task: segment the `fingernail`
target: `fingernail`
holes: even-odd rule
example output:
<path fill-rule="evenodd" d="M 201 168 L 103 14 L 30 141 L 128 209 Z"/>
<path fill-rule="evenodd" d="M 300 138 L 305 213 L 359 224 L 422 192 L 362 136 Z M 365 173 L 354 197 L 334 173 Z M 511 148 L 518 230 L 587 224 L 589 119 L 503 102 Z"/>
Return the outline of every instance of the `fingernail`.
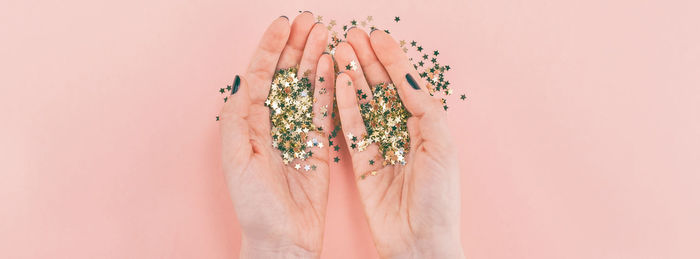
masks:
<path fill-rule="evenodd" d="M 416 81 L 414 79 L 410 74 L 411 73 L 407 73 L 405 76 L 405 77 L 408 82 L 414 89 L 419 90 L 420 88 Z"/>
<path fill-rule="evenodd" d="M 235 77 L 232 90 L 231 95 L 235 94 L 239 89 L 240 83 L 240 78 L 237 74 L 236 77 Z"/>
<path fill-rule="evenodd" d="M 358 28 L 355 26 L 350 27 L 347 31 L 348 31 L 348 32 L 353 29 Z"/>
<path fill-rule="evenodd" d="M 281 17 L 285 18 L 285 19 L 289 20 L 289 18 L 287 16 L 283 15 L 279 17 Z"/>
<path fill-rule="evenodd" d="M 321 54 L 331 54 L 327 51 L 325 51 Z"/>
<path fill-rule="evenodd" d="M 314 14 L 310 11 L 306 10 L 307 11 L 303 11 L 303 13 L 307 13 Z"/>
<path fill-rule="evenodd" d="M 378 30 L 379 29 L 377 29 L 373 27 L 371 30 L 370 35 L 374 32 Z"/>

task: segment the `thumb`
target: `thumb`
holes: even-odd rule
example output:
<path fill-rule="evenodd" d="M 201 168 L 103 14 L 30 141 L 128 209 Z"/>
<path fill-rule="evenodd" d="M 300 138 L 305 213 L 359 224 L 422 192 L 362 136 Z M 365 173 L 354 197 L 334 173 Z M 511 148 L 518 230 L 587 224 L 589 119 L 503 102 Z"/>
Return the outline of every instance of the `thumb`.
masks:
<path fill-rule="evenodd" d="M 230 94 L 227 98 L 221 112 L 220 119 L 220 131 L 222 143 L 222 160 L 227 176 L 232 173 L 240 173 L 246 165 L 252 153 L 252 147 L 250 143 L 248 116 L 249 112 L 250 100 L 247 82 L 243 77 L 237 75 L 234 80 Z"/>

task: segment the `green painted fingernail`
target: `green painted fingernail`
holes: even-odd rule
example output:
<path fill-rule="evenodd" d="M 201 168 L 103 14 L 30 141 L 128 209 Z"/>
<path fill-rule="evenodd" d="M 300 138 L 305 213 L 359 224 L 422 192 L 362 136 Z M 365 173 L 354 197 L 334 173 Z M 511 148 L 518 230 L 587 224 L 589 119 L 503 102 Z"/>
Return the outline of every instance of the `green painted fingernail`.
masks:
<path fill-rule="evenodd" d="M 414 89 L 419 90 L 420 88 L 417 83 L 414 79 L 410 74 L 411 73 L 407 73 L 405 76 L 408 82 Z"/>
<path fill-rule="evenodd" d="M 233 87 L 231 94 L 231 95 L 235 94 L 238 90 L 240 85 L 240 78 L 237 74 L 234 80 Z"/>

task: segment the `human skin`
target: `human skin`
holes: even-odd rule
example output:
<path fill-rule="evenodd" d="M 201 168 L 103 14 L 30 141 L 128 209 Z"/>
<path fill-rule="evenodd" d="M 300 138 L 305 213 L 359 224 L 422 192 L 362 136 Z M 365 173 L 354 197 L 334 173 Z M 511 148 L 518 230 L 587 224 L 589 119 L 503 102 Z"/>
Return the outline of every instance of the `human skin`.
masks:
<path fill-rule="evenodd" d="M 263 106 L 270 89 L 271 81 L 276 70 L 299 65 L 299 71 L 307 71 L 313 85 L 319 85 L 318 78 L 323 77 L 329 93 L 320 95 L 318 86 L 314 93 L 317 100 L 313 108 L 317 116 L 313 118 L 313 123 L 324 128 L 325 133 L 311 132 L 308 137 L 316 138 L 327 147 L 327 135 L 331 126 L 331 118 L 321 116 L 320 107 L 327 105 L 331 106 L 334 77 L 332 58 L 323 52 L 327 44 L 328 32 L 323 24 L 315 23 L 312 13 L 304 12 L 296 17 L 291 27 L 286 17 L 281 17 L 273 21 L 264 34 L 246 72 L 240 76 L 240 83 L 223 107 L 220 115 L 223 164 L 229 190 L 242 231 L 241 258 L 317 258 L 321 251 L 329 181 L 328 148 L 310 148 L 315 155 L 303 162 L 316 165 L 317 169 L 312 172 L 302 172 L 293 167 L 297 160 L 284 164 L 279 152 L 271 144 L 269 107 Z"/>
<path fill-rule="evenodd" d="M 221 127 L 223 166 L 231 196 L 242 231 L 241 258 L 318 258 L 321 251 L 329 182 L 329 150 L 327 136 L 332 128 L 331 116 L 323 117 L 319 109 L 326 105 L 332 108 L 333 82 L 336 82 L 336 97 L 344 133 L 351 132 L 358 136 L 365 131 L 355 96 L 356 86 L 369 94 L 368 83 L 397 82 L 399 94 L 406 107 L 413 116 L 407 121 L 412 146 L 403 166 L 381 166 L 379 159 L 373 168 L 365 162 L 379 152 L 375 143 L 362 152 L 351 151 L 358 188 L 378 252 L 384 258 L 463 258 L 459 235 L 459 178 L 456 160 L 439 100 L 429 96 L 422 82 L 394 40 L 386 34 L 375 31 L 371 37 L 360 30 L 351 29 L 348 35 L 348 43 L 341 43 L 335 53 L 339 64 L 358 56 L 360 66 L 366 68 L 340 74 L 336 80 L 331 56 L 322 52 L 327 44 L 328 33 L 323 24 L 315 24 L 312 13 L 304 12 L 295 18 L 291 26 L 285 17 L 277 18 L 266 30 L 246 72 L 240 76 L 239 83 L 225 104 L 220 115 Z M 315 90 L 314 124 L 323 127 L 323 132 L 308 135 L 324 143 L 324 148 L 314 147 L 310 150 L 315 154 L 303 163 L 317 165 L 317 169 L 311 173 L 299 171 L 292 166 L 299 161 L 284 164 L 278 151 L 271 144 L 269 110 L 264 104 L 275 70 L 296 66 L 298 63 L 300 74 L 307 71 Z M 422 87 L 419 91 L 410 87 L 403 76 L 410 71 Z M 360 180 L 360 175 L 369 170 L 377 170 L 380 174 Z M 326 85 L 327 94 L 318 94 L 322 84 Z M 351 86 L 347 86 L 348 81 L 356 82 Z M 324 83 L 318 80 L 324 76 Z"/>
<path fill-rule="evenodd" d="M 369 36 L 362 30 L 353 27 L 348 31 L 347 42 L 340 43 L 335 52 L 335 57 L 339 67 L 343 68 L 352 61 L 360 61 L 358 70 L 344 70 L 336 79 L 336 95 L 340 118 L 346 143 L 350 143 L 348 132 L 357 137 L 367 132 L 361 116 L 356 95 L 358 89 L 370 96 L 361 102 L 368 102 L 371 98 L 370 86 L 385 82 L 393 82 L 405 108 L 413 115 L 406 121 L 411 142 L 405 165 L 384 165 L 376 142 L 363 151 L 349 149 L 359 193 L 377 250 L 382 258 L 464 258 L 460 238 L 460 199 L 459 172 L 453 142 L 448 129 L 446 116 L 439 98 L 430 95 L 426 84 L 409 62 L 408 58 L 393 38 L 382 30 L 372 31 Z M 416 82 L 413 87 L 408 81 L 407 74 Z M 360 177 L 372 171 L 378 172 L 373 176 Z M 369 163 L 371 159 L 376 161 L 373 165 Z"/>

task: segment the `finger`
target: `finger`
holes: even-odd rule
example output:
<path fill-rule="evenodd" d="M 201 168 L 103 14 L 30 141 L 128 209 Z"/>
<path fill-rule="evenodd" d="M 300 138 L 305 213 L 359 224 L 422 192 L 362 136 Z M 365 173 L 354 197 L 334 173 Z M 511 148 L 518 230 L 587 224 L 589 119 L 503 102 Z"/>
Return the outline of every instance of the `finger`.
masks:
<path fill-rule="evenodd" d="M 247 81 L 243 76 L 236 76 L 233 83 L 231 93 L 227 98 L 221 112 L 220 119 L 221 126 L 220 131 L 222 139 L 222 152 L 224 164 L 232 165 L 234 172 L 227 172 L 227 174 L 241 172 L 245 163 L 252 155 L 253 151 L 250 141 L 248 117 L 250 104 L 249 93 Z"/>
<path fill-rule="evenodd" d="M 313 121 L 314 125 L 321 128 L 320 131 L 309 132 L 309 138 L 312 142 L 312 147 L 313 157 L 328 165 L 329 160 L 329 153 L 328 136 L 332 128 L 332 120 L 330 115 L 332 111 L 332 105 L 334 89 L 333 85 L 334 79 L 334 70 L 332 57 L 328 54 L 323 54 L 319 59 L 316 73 L 314 96 L 315 101 L 313 107 L 314 114 Z"/>
<path fill-rule="evenodd" d="M 440 111 L 440 103 L 439 99 L 430 97 L 427 87 L 427 84 L 419 75 L 409 62 L 408 58 L 394 39 L 384 31 L 376 30 L 371 33 L 370 38 L 371 45 L 378 59 L 386 69 L 393 83 L 397 86 L 400 97 L 404 105 L 412 115 L 420 117 L 428 113 L 433 114 Z"/>
<path fill-rule="evenodd" d="M 335 89 L 334 88 L 335 77 L 334 74 L 334 66 L 331 54 L 325 53 L 319 59 L 317 68 L 315 84 L 314 98 L 316 101 L 314 105 L 314 124 L 321 127 L 324 134 L 330 134 L 332 127 L 332 119 L 330 115 L 332 112 L 333 107 L 332 106 Z"/>
<path fill-rule="evenodd" d="M 372 48 L 369 37 L 365 31 L 359 28 L 353 27 L 347 32 L 347 40 L 354 50 L 360 64 L 365 77 L 370 86 L 374 86 L 381 83 L 387 83 L 391 82 L 391 78 L 377 58 Z"/>
<path fill-rule="evenodd" d="M 283 50 L 276 68 L 278 69 L 284 69 L 298 65 L 301 59 L 309 33 L 314 24 L 314 18 L 312 12 L 305 11 L 295 18 L 291 26 L 291 31 L 286 45 Z"/>
<path fill-rule="evenodd" d="M 379 155 L 379 149 L 376 143 L 371 144 L 364 149 L 360 148 L 362 140 L 366 140 L 366 129 L 361 115 L 352 81 L 348 74 L 344 72 L 339 74 L 336 80 L 336 99 L 341 123 L 345 139 L 348 146 L 352 161 L 355 176 L 359 178 L 371 171 L 379 169 L 383 163 L 383 159 Z M 352 147 L 354 143 L 356 146 Z"/>
<path fill-rule="evenodd" d="M 342 42 L 335 48 L 335 57 L 338 64 L 339 70 L 347 74 L 351 79 L 354 85 L 355 91 L 360 97 L 360 103 L 365 103 L 372 99 L 372 93 L 363 73 L 363 69 L 360 64 L 351 45 L 346 42 Z"/>
<path fill-rule="evenodd" d="M 288 19 L 283 16 L 274 20 L 264 33 L 259 44 L 258 48 L 254 53 L 246 72 L 246 78 L 251 85 L 256 86 L 249 91 L 251 95 L 251 102 L 256 103 L 262 103 L 266 99 L 269 92 L 269 87 L 277 64 L 290 32 L 290 27 Z"/>
<path fill-rule="evenodd" d="M 307 77 L 311 83 L 312 87 L 315 85 L 316 71 L 316 67 L 319 62 L 319 58 L 325 49 L 328 42 L 328 31 L 324 25 L 319 22 L 314 25 L 306 42 L 299 66 L 299 71 L 297 74 L 298 78 Z"/>

